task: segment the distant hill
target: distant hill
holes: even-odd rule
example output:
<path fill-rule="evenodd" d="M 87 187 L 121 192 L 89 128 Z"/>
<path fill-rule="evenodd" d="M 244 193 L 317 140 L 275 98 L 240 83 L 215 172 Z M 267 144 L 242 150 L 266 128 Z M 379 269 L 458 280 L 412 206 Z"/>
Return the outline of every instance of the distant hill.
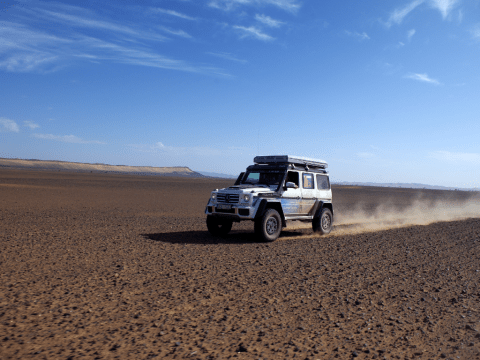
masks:
<path fill-rule="evenodd" d="M 98 164 L 78 163 L 74 162 L 54 161 L 48 161 L 32 159 L 25 160 L 21 159 L 10 159 L 0 158 L 0 167 L 7 168 L 38 170 L 50 170 L 84 172 L 95 172 L 144 175 L 174 176 L 191 177 L 203 177 L 205 176 L 197 172 L 193 171 L 187 167 L 159 167 L 137 166 Z"/>
<path fill-rule="evenodd" d="M 219 178 L 235 179 L 239 176 L 237 175 L 233 175 L 220 173 L 210 172 L 200 171 L 196 171 L 199 173 L 205 176 Z"/>
<path fill-rule="evenodd" d="M 332 181 L 332 185 L 355 186 L 364 186 L 383 187 L 406 188 L 418 189 L 441 190 L 449 190 L 472 191 L 479 191 L 479 189 L 462 188 L 448 187 L 432 185 L 421 184 L 417 183 L 383 183 L 361 182 L 338 182 Z"/>

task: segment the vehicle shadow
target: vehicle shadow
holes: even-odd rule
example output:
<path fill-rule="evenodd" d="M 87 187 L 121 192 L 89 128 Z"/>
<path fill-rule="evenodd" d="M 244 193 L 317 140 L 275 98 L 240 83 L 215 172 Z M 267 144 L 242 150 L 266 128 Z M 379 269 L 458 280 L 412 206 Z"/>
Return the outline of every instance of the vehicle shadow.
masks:
<path fill-rule="evenodd" d="M 140 234 L 146 239 L 175 244 L 256 244 L 260 243 L 269 244 L 257 239 L 254 233 L 250 231 L 244 231 L 238 230 L 231 232 L 227 235 L 223 237 L 213 236 L 207 231 L 191 231 L 169 232 L 160 233 Z M 283 237 L 301 237 L 306 235 L 304 233 L 296 231 L 282 231 L 279 240 Z"/>

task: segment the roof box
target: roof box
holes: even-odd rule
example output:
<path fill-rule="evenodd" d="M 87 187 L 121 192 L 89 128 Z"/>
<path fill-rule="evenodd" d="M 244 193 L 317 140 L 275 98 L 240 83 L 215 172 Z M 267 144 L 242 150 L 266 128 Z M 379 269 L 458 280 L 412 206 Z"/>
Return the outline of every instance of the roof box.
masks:
<path fill-rule="evenodd" d="M 305 165 L 318 168 L 325 169 L 329 166 L 325 161 L 321 160 L 304 157 L 288 155 L 269 155 L 267 156 L 257 156 L 253 159 L 255 164 L 271 164 L 286 163 L 300 165 Z"/>

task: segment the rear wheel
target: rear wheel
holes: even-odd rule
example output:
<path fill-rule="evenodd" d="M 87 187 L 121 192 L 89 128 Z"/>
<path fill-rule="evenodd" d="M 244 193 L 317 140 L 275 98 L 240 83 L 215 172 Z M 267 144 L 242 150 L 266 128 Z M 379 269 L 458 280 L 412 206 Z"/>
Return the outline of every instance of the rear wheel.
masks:
<path fill-rule="evenodd" d="M 221 219 L 210 215 L 208 215 L 206 221 L 208 230 L 212 235 L 217 236 L 223 236 L 227 235 L 230 231 L 232 227 L 233 222 L 228 220 Z"/>
<path fill-rule="evenodd" d="M 269 242 L 276 240 L 279 236 L 281 232 L 282 228 L 282 220 L 280 214 L 274 209 L 267 209 L 261 218 L 255 221 L 255 233 L 261 240 Z"/>
<path fill-rule="evenodd" d="M 333 225 L 333 216 L 329 208 L 323 208 L 319 216 L 313 219 L 312 225 L 314 233 L 315 232 L 324 235 L 328 234 L 331 232 Z"/>

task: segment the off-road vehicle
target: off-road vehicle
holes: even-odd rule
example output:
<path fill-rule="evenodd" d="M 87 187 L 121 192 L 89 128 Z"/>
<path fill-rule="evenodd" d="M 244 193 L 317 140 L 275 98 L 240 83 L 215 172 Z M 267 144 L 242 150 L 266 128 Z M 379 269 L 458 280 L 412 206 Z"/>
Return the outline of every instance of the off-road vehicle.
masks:
<path fill-rule="evenodd" d="M 321 234 L 329 234 L 332 228 L 333 216 L 332 195 L 326 162 L 303 157 L 284 155 L 273 156 L 255 156 L 254 165 L 248 166 L 247 170 L 239 175 L 234 185 L 227 188 L 213 190 L 205 210 L 207 217 L 207 228 L 212 235 L 219 236 L 226 236 L 232 228 L 232 223 L 247 220 L 254 221 L 255 232 L 260 239 L 266 241 L 273 241 L 278 238 L 283 227 L 287 227 L 287 221 L 292 220 L 311 222 L 314 231 Z"/>

